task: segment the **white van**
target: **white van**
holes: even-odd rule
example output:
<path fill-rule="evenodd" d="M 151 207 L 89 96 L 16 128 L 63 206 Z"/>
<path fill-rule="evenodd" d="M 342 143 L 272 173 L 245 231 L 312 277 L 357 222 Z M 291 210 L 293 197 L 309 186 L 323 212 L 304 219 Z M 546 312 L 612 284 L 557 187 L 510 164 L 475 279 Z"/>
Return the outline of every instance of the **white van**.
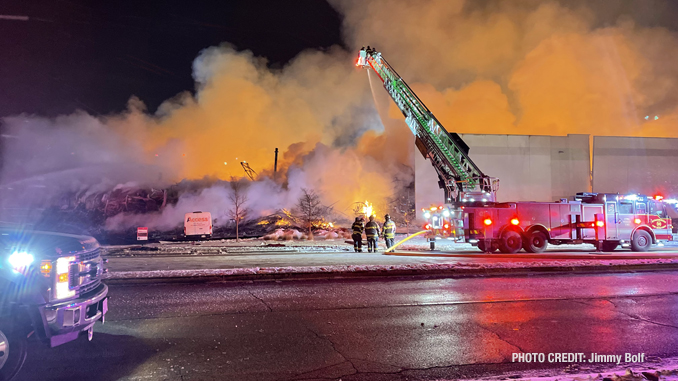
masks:
<path fill-rule="evenodd" d="M 213 232 L 213 228 L 211 214 L 210 212 L 195 211 L 195 212 L 185 214 L 184 223 L 184 235 L 188 238 L 210 238 Z"/>

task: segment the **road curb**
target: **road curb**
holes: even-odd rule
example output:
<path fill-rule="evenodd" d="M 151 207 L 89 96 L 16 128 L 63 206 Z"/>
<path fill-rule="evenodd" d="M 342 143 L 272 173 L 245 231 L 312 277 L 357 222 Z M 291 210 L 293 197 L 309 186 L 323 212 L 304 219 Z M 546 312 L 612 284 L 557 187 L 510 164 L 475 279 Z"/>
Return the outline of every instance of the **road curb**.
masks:
<path fill-rule="evenodd" d="M 242 268 L 230 269 L 163 270 L 143 271 L 124 271 L 107 273 L 104 277 L 107 281 L 122 282 L 140 280 L 148 281 L 179 280 L 208 281 L 217 280 L 314 279 L 328 279 L 397 276 L 416 276 L 461 278 L 466 277 L 519 276 L 545 274 L 568 273 L 574 274 L 662 271 L 669 271 L 678 270 L 678 263 L 669 263 L 661 264 L 654 263 L 650 264 L 600 265 L 569 266 L 565 265 L 555 266 L 537 266 L 508 268 L 504 267 L 488 267 L 484 268 L 444 264 L 432 265 L 346 266 L 273 267 Z"/>

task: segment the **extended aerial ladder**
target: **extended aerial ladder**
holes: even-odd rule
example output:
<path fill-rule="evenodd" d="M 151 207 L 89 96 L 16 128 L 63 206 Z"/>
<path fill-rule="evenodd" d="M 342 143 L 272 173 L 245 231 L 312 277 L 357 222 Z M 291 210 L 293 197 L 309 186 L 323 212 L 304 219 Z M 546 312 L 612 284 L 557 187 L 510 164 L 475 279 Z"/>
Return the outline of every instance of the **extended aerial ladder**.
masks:
<path fill-rule="evenodd" d="M 498 179 L 486 176 L 468 156 L 469 148 L 458 134 L 448 132 L 388 62 L 383 58 L 381 53 L 369 47 L 360 50 L 360 55 L 356 66 L 364 68 L 371 67 L 383 83 L 386 90 L 404 115 L 406 123 L 416 137 L 416 146 L 424 157 L 430 160 L 439 177 L 439 185 L 444 191 L 446 203 L 457 202 L 467 199 L 471 201 L 484 201 L 491 202 L 496 201 L 496 192 L 498 185 Z"/>
<path fill-rule="evenodd" d="M 253 181 L 257 175 L 256 173 L 245 160 L 241 164 L 246 174 L 252 182 Z"/>

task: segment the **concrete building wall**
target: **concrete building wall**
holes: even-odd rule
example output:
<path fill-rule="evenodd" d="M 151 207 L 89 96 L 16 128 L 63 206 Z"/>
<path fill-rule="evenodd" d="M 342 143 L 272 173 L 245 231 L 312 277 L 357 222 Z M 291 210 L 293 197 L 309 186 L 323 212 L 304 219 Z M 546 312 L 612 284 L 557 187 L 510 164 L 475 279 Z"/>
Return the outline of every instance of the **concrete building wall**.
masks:
<path fill-rule="evenodd" d="M 666 197 L 678 197 L 678 139 L 672 138 L 609 137 L 596 136 L 593 140 L 593 188 L 594 192 L 627 193 L 639 193 L 651 195 L 660 194 Z"/>
<path fill-rule="evenodd" d="M 577 192 L 590 191 L 590 174 L 589 135 L 547 136 L 505 135 L 486 135 L 466 134 L 461 136 L 470 148 L 470 156 L 483 172 L 490 176 L 500 178 L 498 197 L 498 201 L 552 201 L 573 196 Z M 419 153 L 415 151 L 415 203 L 418 210 L 431 204 L 440 204 L 443 200 L 443 193 L 438 187 L 436 174 L 429 161 L 423 159 Z"/>

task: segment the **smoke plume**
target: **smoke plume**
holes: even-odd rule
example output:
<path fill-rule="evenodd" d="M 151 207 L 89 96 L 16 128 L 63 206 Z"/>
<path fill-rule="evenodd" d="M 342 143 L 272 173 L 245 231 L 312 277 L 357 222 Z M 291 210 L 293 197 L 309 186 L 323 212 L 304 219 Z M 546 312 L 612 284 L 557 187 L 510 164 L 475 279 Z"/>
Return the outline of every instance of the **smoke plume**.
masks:
<path fill-rule="evenodd" d="M 261 175 L 248 190 L 249 206 L 257 215 L 294 205 L 302 187 L 316 190 L 327 204 L 348 216 L 355 201 L 366 200 L 378 203 L 393 195 L 395 183 L 412 181 L 413 139 L 400 114 L 378 83 L 353 66 L 359 48 L 368 44 L 377 48 L 401 74 L 449 131 L 463 133 L 563 135 L 573 133 L 608 135 L 678 137 L 678 95 L 675 85 L 678 81 L 678 42 L 675 33 L 665 28 L 646 26 L 618 9 L 616 18 L 601 17 L 608 9 L 583 2 L 424 0 L 389 1 L 331 0 L 332 5 L 342 14 L 346 50 L 337 46 L 327 51 L 306 50 L 281 69 L 269 69 L 266 59 L 227 44 L 202 50 L 192 65 L 196 91 L 178 94 L 150 113 L 139 98 L 131 96 L 126 113 L 96 117 L 80 111 L 51 120 L 26 114 L 2 119 L 4 148 L 0 187 L 14 198 L 2 200 L 4 204 L 40 206 L 63 192 L 96 192 L 118 186 L 163 187 L 183 180 L 226 179 L 245 175 L 239 163 L 244 160 Z M 181 195 L 176 205 L 169 205 L 158 213 L 143 215 L 120 214 L 108 220 L 107 227 L 114 230 L 139 225 L 168 228 L 179 224 L 184 212 L 209 209 L 218 220 L 226 220 L 228 184 L 212 181 L 209 186 Z M 281 148 L 278 174 L 272 174 L 274 148 Z"/>

